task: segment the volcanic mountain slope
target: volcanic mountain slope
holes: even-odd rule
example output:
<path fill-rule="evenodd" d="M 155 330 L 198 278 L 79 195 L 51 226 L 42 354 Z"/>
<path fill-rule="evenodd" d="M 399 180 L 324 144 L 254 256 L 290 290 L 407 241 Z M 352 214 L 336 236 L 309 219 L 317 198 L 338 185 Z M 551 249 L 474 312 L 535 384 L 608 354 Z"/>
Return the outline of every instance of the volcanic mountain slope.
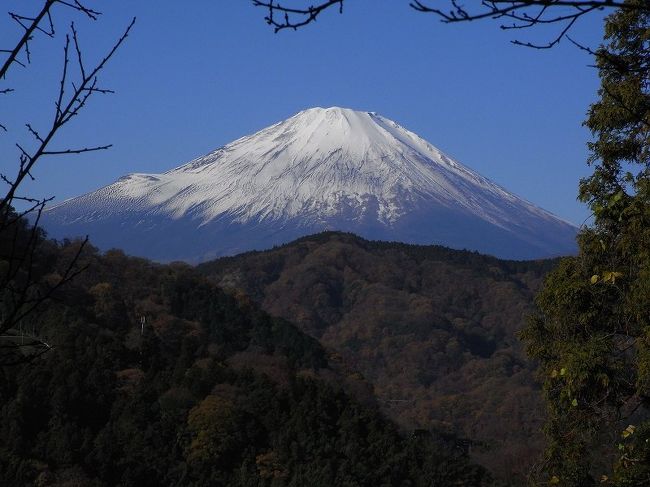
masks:
<path fill-rule="evenodd" d="M 420 246 L 366 241 L 352 235 L 330 232 L 306 238 L 270 251 L 254 252 L 203 264 L 198 268 L 221 286 L 245 292 L 271 314 L 289 319 L 340 357 L 350 370 L 358 370 L 374 387 L 376 396 L 387 414 L 407 429 L 449 428 L 461 436 L 483 443 L 486 449 L 474 448 L 474 457 L 504 479 L 522 479 L 542 447 L 541 425 L 543 416 L 539 391 L 533 378 L 534 368 L 526 359 L 516 334 L 532 309 L 532 298 L 544 275 L 554 266 L 556 261 L 504 261 L 474 253 L 433 246 Z"/>
<path fill-rule="evenodd" d="M 235 141 L 211 153 L 162 174 L 132 174 L 94 192 L 60 203 L 45 214 L 43 224 L 50 234 L 56 237 L 90 234 L 92 240 L 102 248 L 119 247 L 130 253 L 162 261 L 181 260 L 196 262 L 253 249 L 263 249 L 323 230 L 351 231 L 367 238 L 466 248 L 509 258 L 532 258 L 570 253 L 574 250 L 576 228 L 512 194 L 439 151 L 429 143 L 394 122 L 372 112 L 362 112 L 334 107 L 309 109 L 254 134 Z"/>

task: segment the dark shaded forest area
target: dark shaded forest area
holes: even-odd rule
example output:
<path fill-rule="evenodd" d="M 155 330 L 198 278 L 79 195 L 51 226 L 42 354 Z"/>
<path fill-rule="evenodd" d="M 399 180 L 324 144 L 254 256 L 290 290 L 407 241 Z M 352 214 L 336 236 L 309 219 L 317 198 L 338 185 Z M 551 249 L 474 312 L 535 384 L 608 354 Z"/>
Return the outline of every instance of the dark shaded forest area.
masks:
<path fill-rule="evenodd" d="M 326 350 L 318 343 L 281 318 L 272 318 L 249 300 L 228 295 L 187 265 L 159 265 L 112 250 L 102 255 L 87 245 L 78 264 L 89 267 L 62 289 L 23 327 L 48 341 L 53 349 L 29 363 L 0 369 L 0 485 L 76 486 L 135 485 L 329 486 L 334 485 L 486 485 L 491 482 L 484 468 L 469 463 L 466 443 L 453 437 L 424 431 L 401 432 L 366 399 L 364 406 L 344 391 L 345 379 L 329 366 Z M 33 277 L 40 283 L 57 278 L 70 256 L 76 254 L 80 242 L 55 243 L 43 239 L 32 267 Z"/>
<path fill-rule="evenodd" d="M 236 293 L 242 290 L 271 314 L 289 319 L 335 354 L 349 374 L 361 374 L 372 385 L 382 410 L 406 430 L 417 428 L 447 431 L 474 441 L 473 456 L 501 477 L 513 482 L 522 482 L 543 448 L 543 406 L 534 375 L 535 367 L 527 358 L 516 335 L 533 309 L 533 297 L 545 274 L 557 264 L 556 260 L 534 261 L 505 261 L 473 252 L 452 250 L 444 247 L 371 242 L 350 234 L 325 233 L 302 239 L 270 251 L 254 252 L 201 265 L 198 269 L 221 286 Z"/>

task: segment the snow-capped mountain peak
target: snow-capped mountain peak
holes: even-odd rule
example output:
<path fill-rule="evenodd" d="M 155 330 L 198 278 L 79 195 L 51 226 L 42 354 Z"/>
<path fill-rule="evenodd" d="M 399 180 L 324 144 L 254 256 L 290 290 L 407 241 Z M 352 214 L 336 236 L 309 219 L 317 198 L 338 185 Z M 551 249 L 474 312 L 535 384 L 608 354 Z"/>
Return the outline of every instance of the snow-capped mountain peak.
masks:
<path fill-rule="evenodd" d="M 445 214 L 454 219 L 461 217 L 510 233 L 523 233 L 532 223 L 563 227 L 562 234 L 573 235 L 573 227 L 507 191 L 446 155 L 425 140 L 394 122 L 375 113 L 331 107 L 309 109 L 251 135 L 240 138 L 208 154 L 161 174 L 131 174 L 99 190 L 62 203 L 49 211 L 47 220 L 57 223 L 53 227 L 64 229 L 91 227 L 108 220 L 123 220 L 152 232 L 156 228 L 169 227 L 174 222 L 197 229 L 220 228 L 226 223 L 232 227 L 267 229 L 274 236 L 271 243 L 280 243 L 279 235 L 296 236 L 320 229 L 354 230 L 366 236 L 429 243 L 446 243 L 458 246 L 454 238 L 444 237 L 451 231 L 440 228 L 437 235 L 431 224 Z M 420 229 L 429 228 L 422 234 L 403 226 L 414 218 L 425 218 L 426 225 L 419 224 Z M 223 237 L 214 239 L 214 255 L 234 251 L 221 245 Z M 247 249 L 247 242 L 241 242 L 234 250 Z"/>

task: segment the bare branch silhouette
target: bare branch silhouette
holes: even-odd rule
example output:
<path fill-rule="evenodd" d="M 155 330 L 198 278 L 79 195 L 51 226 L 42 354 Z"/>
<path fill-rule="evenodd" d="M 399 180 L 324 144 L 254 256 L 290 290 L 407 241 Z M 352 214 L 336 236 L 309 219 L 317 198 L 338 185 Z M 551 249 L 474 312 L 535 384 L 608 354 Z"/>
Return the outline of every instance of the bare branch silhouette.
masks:
<path fill-rule="evenodd" d="M 79 1 L 68 2 L 63 0 L 45 0 L 41 9 L 35 16 L 30 16 L 18 14 L 14 12 L 10 12 L 7 14 L 24 29 L 24 33 L 12 49 L 0 49 L 0 52 L 4 52 L 9 54 L 0 67 L 0 79 L 5 79 L 7 73 L 9 69 L 14 63 L 24 67 L 31 61 L 31 56 L 29 48 L 29 44 L 36 32 L 39 32 L 49 37 L 54 37 L 55 33 L 54 25 L 51 14 L 53 7 L 58 4 L 66 6 L 82 13 L 92 20 L 96 20 L 101 13 L 86 7 Z M 23 62 L 18 59 L 19 54 L 24 51 L 26 55 L 26 62 Z M 44 22 L 48 23 L 46 27 L 42 27 Z"/>
<path fill-rule="evenodd" d="M 17 334 L 25 321 L 30 321 L 33 328 L 39 330 L 35 323 L 44 304 L 86 268 L 80 261 L 87 244 L 87 239 L 80 241 L 74 252 L 56 273 L 45 275 L 54 263 L 44 263 L 41 249 L 47 239 L 38 226 L 45 207 L 54 198 L 36 198 L 21 194 L 25 181 L 34 179 L 33 171 L 37 163 L 45 156 L 77 154 L 108 149 L 110 144 L 77 148 L 52 148 L 60 130 L 81 112 L 94 95 L 114 92 L 99 85 L 99 75 L 129 35 L 135 22 L 135 17 L 103 58 L 90 69 L 84 58 L 80 37 L 73 21 L 65 37 L 61 75 L 51 123 L 42 130 L 28 122 L 24 125 L 35 143 L 32 148 L 19 143 L 14 144 L 18 150 L 15 176 L 0 172 L 0 182 L 7 187 L 0 199 L 0 365 L 11 365 L 32 360 L 51 348 L 46 341 L 35 335 L 26 340 Z M 31 61 L 30 41 L 37 32 L 52 38 L 56 33 L 52 15 L 53 6 L 59 5 L 80 12 L 90 20 L 96 20 L 101 14 L 77 0 L 44 0 L 38 14 L 31 16 L 9 12 L 10 18 L 21 26 L 23 33 L 12 48 L 0 50 L 8 55 L 0 66 L 0 82 L 5 80 L 10 68 L 15 65 L 27 67 Z M 0 95 L 12 92 L 14 88 L 0 88 Z M 6 132 L 6 127 L 0 123 L 0 128 Z"/>
<path fill-rule="evenodd" d="M 408 0 L 408 5 L 418 12 L 434 14 L 444 23 L 456 23 L 482 20 L 484 19 L 501 21 L 500 28 L 504 30 L 516 30 L 527 29 L 535 26 L 554 24 L 559 26 L 559 32 L 546 43 L 540 44 L 514 39 L 513 44 L 540 49 L 547 49 L 557 45 L 580 19 L 594 12 L 609 9 L 630 9 L 650 11 L 650 2 L 635 3 L 618 0 L 485 0 L 472 2 L 473 7 L 467 7 L 458 0 Z M 325 11 L 335 7 L 342 14 L 344 0 L 329 0 L 301 7 L 296 5 L 309 2 L 294 2 L 288 7 L 286 1 L 282 3 L 278 0 L 252 0 L 254 6 L 265 8 L 268 12 L 264 20 L 274 28 L 275 32 L 286 29 L 297 29 L 313 22 Z"/>
<path fill-rule="evenodd" d="M 340 14 L 342 13 L 344 0 L 331 0 L 325 1 L 318 5 L 304 8 L 292 8 L 281 6 L 280 3 L 273 0 L 268 1 L 258 0 L 253 0 L 254 6 L 268 8 L 268 13 L 265 19 L 268 24 L 274 27 L 275 32 L 288 28 L 295 30 L 303 26 L 316 21 L 317 17 L 324 11 L 332 7 L 337 6 Z M 280 18 L 278 20 L 278 13 Z"/>

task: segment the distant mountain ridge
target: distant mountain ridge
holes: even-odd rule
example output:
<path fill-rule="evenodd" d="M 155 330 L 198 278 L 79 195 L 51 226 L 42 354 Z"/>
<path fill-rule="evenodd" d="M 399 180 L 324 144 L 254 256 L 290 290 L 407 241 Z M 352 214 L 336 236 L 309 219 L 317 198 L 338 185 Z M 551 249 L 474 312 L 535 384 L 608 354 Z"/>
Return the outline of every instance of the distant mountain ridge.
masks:
<path fill-rule="evenodd" d="M 571 253 L 575 248 L 575 227 L 511 193 L 449 157 L 423 139 L 394 122 L 375 113 L 333 107 L 310 109 L 162 174 L 130 174 L 105 187 L 54 206 L 43 216 L 44 227 L 55 237 L 89 234 L 100 248 L 119 247 L 128 252 L 162 261 L 181 260 L 196 262 L 253 249 L 264 249 L 324 230 L 351 231 L 366 238 L 466 248 L 506 258 L 535 258 Z"/>

